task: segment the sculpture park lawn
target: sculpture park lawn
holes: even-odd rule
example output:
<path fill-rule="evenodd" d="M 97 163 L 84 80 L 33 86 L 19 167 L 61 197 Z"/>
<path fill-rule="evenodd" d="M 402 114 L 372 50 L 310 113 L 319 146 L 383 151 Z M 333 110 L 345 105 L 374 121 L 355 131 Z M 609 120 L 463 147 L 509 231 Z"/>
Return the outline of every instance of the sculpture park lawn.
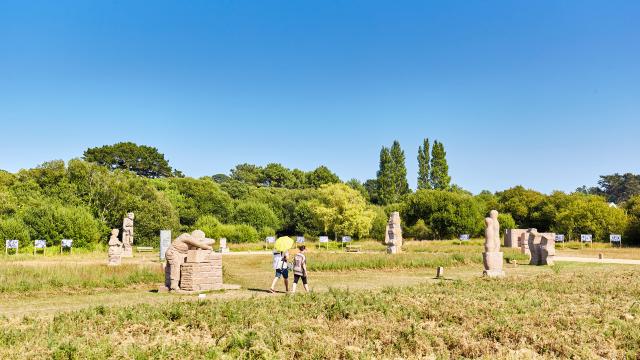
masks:
<path fill-rule="evenodd" d="M 482 248 L 477 243 L 437 242 L 408 242 L 404 254 L 392 257 L 379 253 L 346 254 L 314 250 L 309 252 L 311 294 L 273 295 L 264 292 L 273 277 L 269 252 L 250 255 L 236 254 L 223 257 L 225 282 L 241 284 L 244 290 L 210 293 L 204 302 L 195 297 L 153 293 L 163 278 L 154 256 L 129 259 L 119 268 L 106 268 L 106 254 L 38 258 L 28 257 L 0 259 L 0 358 L 294 358 L 423 358 L 434 354 L 439 358 L 532 358 L 536 353 L 544 358 L 638 358 L 640 350 L 640 266 L 608 264 L 560 263 L 552 267 L 505 264 L 506 279 L 482 279 L 482 264 L 477 260 Z M 445 279 L 434 279 L 436 265 L 445 265 Z"/>

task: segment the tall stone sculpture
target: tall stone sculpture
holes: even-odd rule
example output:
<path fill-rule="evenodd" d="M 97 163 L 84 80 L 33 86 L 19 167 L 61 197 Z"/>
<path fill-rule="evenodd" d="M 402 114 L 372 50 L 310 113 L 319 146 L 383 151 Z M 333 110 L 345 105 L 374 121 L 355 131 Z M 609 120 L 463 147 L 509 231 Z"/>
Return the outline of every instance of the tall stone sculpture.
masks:
<path fill-rule="evenodd" d="M 108 254 L 108 265 L 112 266 L 116 266 L 121 264 L 122 250 L 122 243 L 118 237 L 120 231 L 117 229 L 112 229 L 110 238 L 108 243 L 109 247 Z"/>
<path fill-rule="evenodd" d="M 123 221 L 123 225 L 122 240 L 123 248 L 122 257 L 133 257 L 133 253 L 132 248 L 134 237 L 134 220 L 135 216 L 133 212 L 129 212 L 125 217 Z"/>
<path fill-rule="evenodd" d="M 192 234 L 184 233 L 174 240 L 165 255 L 167 261 L 167 265 L 165 271 L 165 286 L 174 292 L 186 288 L 183 283 L 181 287 L 182 269 L 185 263 L 208 263 L 212 264 L 218 261 L 219 256 L 220 273 L 221 275 L 221 258 L 219 254 L 213 254 L 211 245 L 214 243 L 214 240 L 206 238 L 204 232 L 196 229 Z M 196 268 L 189 266 L 188 282 L 192 285 L 186 290 L 190 290 L 193 286 L 194 276 L 191 272 L 201 270 L 201 266 Z M 196 273 L 195 277 L 199 277 Z"/>
<path fill-rule="evenodd" d="M 390 217 L 388 224 L 386 228 L 385 237 L 385 243 L 388 247 L 387 252 L 391 254 L 395 254 L 400 253 L 403 241 L 401 225 L 401 221 L 399 212 L 393 212 Z"/>
<path fill-rule="evenodd" d="M 485 233 L 485 252 L 483 253 L 484 275 L 490 277 L 499 277 L 504 276 L 503 265 L 503 252 L 500 252 L 500 226 L 498 220 L 498 213 L 496 210 L 492 210 L 489 217 L 485 219 L 486 228 Z"/>

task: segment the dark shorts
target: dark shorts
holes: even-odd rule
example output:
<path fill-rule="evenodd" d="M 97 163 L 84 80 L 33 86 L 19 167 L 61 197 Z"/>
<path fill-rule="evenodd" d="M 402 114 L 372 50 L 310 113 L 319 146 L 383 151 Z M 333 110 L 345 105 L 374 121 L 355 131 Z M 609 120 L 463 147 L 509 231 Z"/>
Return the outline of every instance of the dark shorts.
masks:
<path fill-rule="evenodd" d="M 294 274 L 294 283 L 297 284 L 300 278 L 301 280 L 302 278 L 302 283 L 305 285 L 307 285 L 307 276 L 297 275 L 299 274 Z"/>
<path fill-rule="evenodd" d="M 278 278 L 283 277 L 284 279 L 288 279 L 288 269 L 277 269 L 276 272 L 275 276 Z"/>

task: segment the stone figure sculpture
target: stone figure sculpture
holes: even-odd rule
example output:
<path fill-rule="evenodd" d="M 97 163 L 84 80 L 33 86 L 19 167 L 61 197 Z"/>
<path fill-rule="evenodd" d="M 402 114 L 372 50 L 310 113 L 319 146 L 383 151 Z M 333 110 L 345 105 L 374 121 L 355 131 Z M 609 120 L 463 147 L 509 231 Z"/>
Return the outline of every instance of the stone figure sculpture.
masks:
<path fill-rule="evenodd" d="M 483 253 L 484 273 L 485 276 L 496 277 L 504 276 L 503 265 L 503 252 L 500 252 L 500 227 L 498 219 L 498 213 L 496 210 L 492 210 L 489 217 L 485 219 L 486 230 L 485 231 L 485 252 Z"/>
<path fill-rule="evenodd" d="M 214 239 L 207 239 L 201 230 L 195 230 L 190 234 L 186 233 L 182 234 L 174 240 L 165 255 L 167 261 L 167 265 L 165 275 L 165 283 L 168 288 L 173 291 L 180 291 L 181 267 L 186 261 L 190 250 L 202 249 L 203 250 L 210 250 L 206 253 L 200 254 L 193 254 L 195 260 L 199 260 L 195 258 L 213 254 L 211 245 L 214 243 Z"/>
<path fill-rule="evenodd" d="M 108 265 L 112 266 L 116 266 L 121 264 L 122 250 L 122 243 L 118 238 L 120 230 L 116 229 L 112 229 L 110 238 L 108 244 L 109 248 L 108 253 Z"/>
<path fill-rule="evenodd" d="M 385 243 L 388 247 L 387 252 L 391 254 L 396 254 L 401 252 L 402 245 L 403 241 L 401 225 L 401 221 L 399 212 L 393 212 L 391 215 L 386 228 L 385 237 Z"/>
<path fill-rule="evenodd" d="M 123 245 L 123 257 L 133 257 L 132 247 L 134 239 L 134 220 L 135 216 L 133 212 L 129 212 L 125 217 L 123 221 L 122 243 Z"/>

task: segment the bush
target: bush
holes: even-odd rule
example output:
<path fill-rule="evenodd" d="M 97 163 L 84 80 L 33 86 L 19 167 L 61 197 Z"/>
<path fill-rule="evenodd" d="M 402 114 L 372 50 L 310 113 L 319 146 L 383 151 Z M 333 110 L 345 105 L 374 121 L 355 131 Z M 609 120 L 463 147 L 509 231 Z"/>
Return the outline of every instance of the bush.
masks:
<path fill-rule="evenodd" d="M 260 229 L 267 227 L 274 229 L 279 228 L 280 221 L 272 210 L 265 204 L 254 202 L 243 202 L 238 205 L 233 216 L 234 223 L 249 225 L 256 229 Z"/>
<path fill-rule="evenodd" d="M 108 229 L 94 218 L 88 210 L 82 207 L 67 207 L 57 204 L 42 204 L 24 209 L 22 216 L 24 223 L 28 226 L 31 239 L 43 239 L 52 246 L 59 245 L 61 239 L 73 239 L 73 247 L 81 247 L 90 248 L 102 238 L 106 240 L 108 233 Z"/>
<path fill-rule="evenodd" d="M 500 213 L 498 216 L 498 220 L 500 225 L 501 230 L 503 230 L 500 235 L 503 236 L 505 232 L 503 231 L 506 229 L 514 229 L 516 228 L 516 224 L 512 216 L 509 214 Z"/>
<path fill-rule="evenodd" d="M 234 243 L 238 243 L 259 242 L 260 240 L 259 235 L 256 229 L 249 225 L 243 224 L 236 225 L 222 225 L 220 228 L 220 237 L 226 238 L 229 242 Z"/>
<path fill-rule="evenodd" d="M 384 241 L 385 237 L 385 233 L 388 222 L 388 218 L 387 214 L 383 208 L 378 206 L 372 206 L 372 210 L 374 211 L 374 217 L 371 230 L 370 235 L 374 240 Z"/>
<path fill-rule="evenodd" d="M 570 195 L 570 202 L 562 209 L 558 212 L 553 230 L 558 233 L 563 233 L 567 235 L 569 239 L 575 239 L 581 234 L 592 234 L 594 241 L 608 241 L 609 234 L 621 234 L 626 230 L 628 220 L 624 210 L 614 207 L 610 207 L 604 198 L 599 196 L 589 195 L 575 193 Z"/>
<path fill-rule="evenodd" d="M 437 190 L 420 190 L 408 196 L 405 206 L 405 217 L 408 224 L 415 225 L 421 218 L 425 224 L 433 233 L 430 238 L 440 239 L 455 238 L 460 234 L 469 234 L 476 235 L 480 233 L 483 227 L 483 218 L 479 204 L 473 197 L 466 194 Z"/>
<path fill-rule="evenodd" d="M 203 231 L 208 238 L 216 239 L 220 238 L 221 229 L 222 225 L 218 219 L 211 215 L 204 215 L 199 218 L 196 222 L 194 226 L 191 230 L 199 229 Z"/>
<path fill-rule="evenodd" d="M 20 248 L 30 245 L 30 238 L 29 229 L 25 223 L 21 219 L 17 218 L 9 218 L 4 220 L 0 219 L 0 240 L 2 243 L 1 247 L 5 247 L 5 240 L 18 240 Z"/>
<path fill-rule="evenodd" d="M 414 239 L 418 240 L 433 239 L 433 233 L 425 223 L 423 219 L 419 219 L 415 224 L 407 229 L 407 235 L 414 238 Z"/>

